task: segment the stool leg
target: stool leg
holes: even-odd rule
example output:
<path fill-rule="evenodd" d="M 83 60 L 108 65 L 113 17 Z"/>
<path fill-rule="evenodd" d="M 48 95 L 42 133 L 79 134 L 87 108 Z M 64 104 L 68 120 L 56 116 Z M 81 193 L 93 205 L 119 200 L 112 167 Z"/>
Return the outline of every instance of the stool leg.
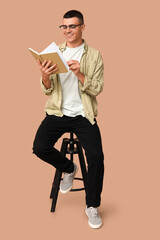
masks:
<path fill-rule="evenodd" d="M 79 142 L 76 143 L 79 157 L 80 164 L 82 173 L 83 179 L 85 190 L 86 192 L 87 190 L 87 172 L 86 168 L 85 161 L 82 149 L 81 143 Z"/>
<path fill-rule="evenodd" d="M 56 204 L 58 196 L 59 190 L 60 181 L 61 181 L 62 172 L 60 172 L 60 171 L 56 169 L 56 170 L 53 183 L 52 182 L 52 187 L 50 195 L 50 198 L 52 198 L 51 212 L 55 212 Z M 67 143 L 63 140 L 62 146 L 61 148 L 61 152 L 62 156 L 65 156 L 67 147 Z"/>

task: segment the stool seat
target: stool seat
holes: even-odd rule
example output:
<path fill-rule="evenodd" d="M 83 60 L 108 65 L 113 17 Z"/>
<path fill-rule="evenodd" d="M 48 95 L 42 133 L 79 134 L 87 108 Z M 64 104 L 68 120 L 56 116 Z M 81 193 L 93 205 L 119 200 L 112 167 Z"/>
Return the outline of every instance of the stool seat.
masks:
<path fill-rule="evenodd" d="M 87 173 L 85 161 L 83 152 L 81 144 L 78 138 L 73 138 L 73 132 L 70 132 L 70 138 L 63 138 L 63 139 L 60 152 L 61 152 L 62 156 L 65 156 L 66 154 L 70 154 L 70 160 L 73 161 L 73 156 L 74 154 L 78 154 L 80 165 L 82 176 L 82 178 L 75 177 L 74 180 L 78 180 L 83 181 L 84 185 L 84 188 L 78 188 L 69 190 L 71 191 L 71 192 L 84 190 L 87 191 Z M 60 182 L 63 178 L 62 177 L 62 172 L 56 169 L 53 182 L 52 185 L 51 193 L 50 194 L 50 198 L 52 199 L 51 212 L 54 212 L 56 207 L 57 200 L 59 191 Z"/>

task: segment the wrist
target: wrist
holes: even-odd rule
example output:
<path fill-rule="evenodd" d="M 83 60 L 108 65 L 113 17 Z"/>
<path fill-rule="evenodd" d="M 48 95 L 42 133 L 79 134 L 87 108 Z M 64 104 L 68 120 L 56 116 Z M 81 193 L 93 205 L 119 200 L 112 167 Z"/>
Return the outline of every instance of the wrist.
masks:
<path fill-rule="evenodd" d="M 44 82 L 48 82 L 50 80 L 49 76 L 43 76 L 42 74 L 42 81 Z"/>
<path fill-rule="evenodd" d="M 49 76 L 43 76 L 42 74 L 42 79 L 43 83 L 50 83 L 50 79 Z"/>
<path fill-rule="evenodd" d="M 83 73 L 79 72 L 78 76 L 77 74 L 78 79 L 82 84 L 83 86 L 84 82 L 85 77 Z"/>
<path fill-rule="evenodd" d="M 51 83 L 50 78 L 45 76 L 45 78 L 42 74 L 42 82 L 43 84 L 47 89 L 51 87 Z"/>

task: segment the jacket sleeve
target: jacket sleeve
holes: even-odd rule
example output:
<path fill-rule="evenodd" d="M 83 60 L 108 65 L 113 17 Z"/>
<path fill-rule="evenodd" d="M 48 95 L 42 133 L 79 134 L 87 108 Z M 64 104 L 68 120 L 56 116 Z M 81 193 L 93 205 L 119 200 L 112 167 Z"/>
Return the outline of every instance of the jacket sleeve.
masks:
<path fill-rule="evenodd" d="M 40 81 L 40 83 L 42 90 L 46 95 L 50 95 L 52 92 L 54 88 L 53 80 L 52 75 L 50 75 L 51 87 L 47 89 L 43 83 L 42 78 L 41 76 Z"/>
<path fill-rule="evenodd" d="M 97 65 L 93 68 L 94 70 L 92 77 L 93 78 L 89 78 L 86 74 L 85 77 L 83 86 L 82 84 L 79 80 L 79 87 L 81 90 L 94 97 L 101 93 L 102 92 L 104 83 L 103 82 L 103 77 L 104 67 L 103 60 L 100 54 L 101 53 L 99 53 L 96 64 Z"/>

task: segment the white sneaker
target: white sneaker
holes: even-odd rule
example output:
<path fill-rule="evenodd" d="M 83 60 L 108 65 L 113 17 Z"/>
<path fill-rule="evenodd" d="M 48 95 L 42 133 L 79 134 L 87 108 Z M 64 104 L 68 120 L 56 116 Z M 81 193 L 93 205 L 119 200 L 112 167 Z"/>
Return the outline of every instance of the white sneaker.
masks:
<path fill-rule="evenodd" d="M 87 205 L 85 210 L 87 217 L 88 215 L 88 223 L 91 228 L 100 228 L 102 225 L 102 221 L 98 213 L 98 209 L 95 207 L 91 207 L 87 208 Z"/>
<path fill-rule="evenodd" d="M 62 181 L 60 185 L 60 192 L 62 193 L 66 193 L 72 189 L 73 183 L 74 178 L 78 170 L 78 166 L 74 163 L 73 162 L 74 166 L 74 171 L 71 173 L 64 173 L 64 176 Z"/>

